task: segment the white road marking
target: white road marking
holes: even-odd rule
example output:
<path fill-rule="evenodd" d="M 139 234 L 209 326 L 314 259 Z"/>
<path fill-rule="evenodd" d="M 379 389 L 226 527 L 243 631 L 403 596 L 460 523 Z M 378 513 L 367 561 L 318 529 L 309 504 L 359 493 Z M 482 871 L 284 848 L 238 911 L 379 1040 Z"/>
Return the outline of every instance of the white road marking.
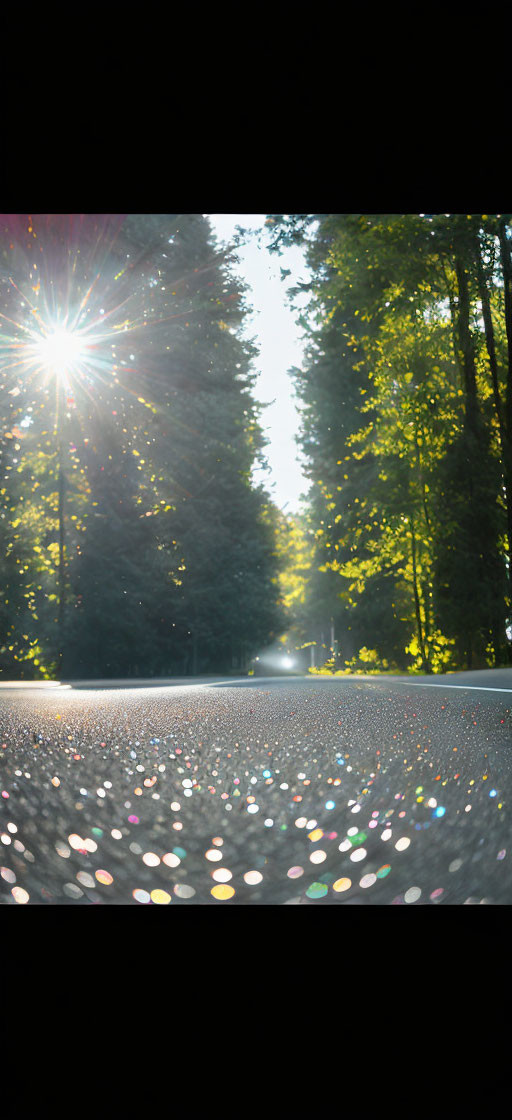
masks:
<path fill-rule="evenodd" d="M 402 681 L 394 680 L 393 684 L 400 684 L 408 687 L 411 685 L 417 687 L 431 687 L 457 689 L 469 690 L 492 691 L 512 693 L 512 689 L 492 687 L 488 686 L 453 685 L 445 682 L 443 683 L 438 683 L 406 681 Z M 386 683 L 382 681 L 379 683 Z"/>
<path fill-rule="evenodd" d="M 338 677 L 332 676 L 323 676 L 319 679 L 336 683 L 348 682 L 355 683 L 359 681 L 387 684 L 421 687 L 430 687 L 486 691 L 494 691 L 508 693 L 512 693 L 512 688 L 485 686 L 457 685 L 445 681 L 441 682 L 422 682 L 411 680 L 406 681 L 398 680 L 392 677 L 381 678 L 367 675 L 359 675 Z M 278 679 L 282 680 L 287 678 L 268 677 L 259 679 L 263 684 Z M 315 680 L 314 676 L 289 678 L 291 680 Z M 223 684 L 240 683 L 248 678 L 223 682 Z"/>

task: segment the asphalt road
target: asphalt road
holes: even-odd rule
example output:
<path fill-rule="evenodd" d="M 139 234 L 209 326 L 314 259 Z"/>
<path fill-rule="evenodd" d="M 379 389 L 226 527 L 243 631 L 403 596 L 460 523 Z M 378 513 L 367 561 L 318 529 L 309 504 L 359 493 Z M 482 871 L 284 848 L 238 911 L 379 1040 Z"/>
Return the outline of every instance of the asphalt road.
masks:
<path fill-rule="evenodd" d="M 133 687 L 78 683 L 74 687 L 0 685 L 0 902 L 9 905 L 157 904 L 226 906 L 239 904 L 386 905 L 504 904 L 512 902 L 512 845 L 510 837 L 512 669 L 428 678 L 271 678 L 140 684 Z"/>

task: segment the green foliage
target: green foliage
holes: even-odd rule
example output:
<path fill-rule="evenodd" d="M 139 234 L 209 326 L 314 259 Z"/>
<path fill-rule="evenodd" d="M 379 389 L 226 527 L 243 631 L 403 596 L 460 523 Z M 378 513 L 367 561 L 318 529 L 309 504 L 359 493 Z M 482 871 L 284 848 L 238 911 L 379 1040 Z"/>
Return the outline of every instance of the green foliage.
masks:
<path fill-rule="evenodd" d="M 267 493 L 252 484 L 252 466 L 262 456 L 265 442 L 253 396 L 255 348 L 238 334 L 246 312 L 243 287 L 234 279 L 226 254 L 217 250 L 207 220 L 199 215 L 141 215 L 105 217 L 41 216 L 33 220 L 21 216 L 0 230 L 2 332 L 0 340 L 2 458 L 0 528 L 0 671 L 6 676 L 54 675 L 63 649 L 61 674 L 72 678 L 221 672 L 244 667 L 251 655 L 278 635 L 283 620 L 274 529 Z M 63 307 L 102 332 L 92 367 L 59 384 L 37 369 L 28 374 L 11 360 L 12 348 L 46 317 L 62 319 Z M 64 619 L 59 623 L 59 483 L 64 479 Z M 16 317 L 23 324 L 13 343 L 12 324 Z"/>
<path fill-rule="evenodd" d="M 314 638 L 325 650 L 325 663 L 338 672 L 340 659 L 355 672 L 370 664 L 410 671 L 432 672 L 500 663 L 509 658 L 504 628 L 511 601 L 506 570 L 512 542 L 512 365 L 512 319 L 507 317 L 508 224 L 489 216 L 329 215 L 274 222 L 269 233 L 272 248 L 301 240 L 313 275 L 307 326 L 310 341 L 305 367 L 293 373 L 303 406 L 301 442 L 310 480 L 309 523 L 314 542 L 314 555 L 302 606 L 303 640 Z M 333 625 L 339 649 L 333 660 L 324 637 Z"/>

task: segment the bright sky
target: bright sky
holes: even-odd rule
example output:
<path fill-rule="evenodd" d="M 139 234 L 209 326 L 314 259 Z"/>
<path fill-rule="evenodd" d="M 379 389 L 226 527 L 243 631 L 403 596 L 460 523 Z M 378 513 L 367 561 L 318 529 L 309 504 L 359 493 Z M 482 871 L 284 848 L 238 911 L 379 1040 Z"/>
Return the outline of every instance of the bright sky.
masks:
<path fill-rule="evenodd" d="M 306 280 L 308 275 L 302 250 L 296 246 L 284 250 L 281 256 L 270 254 L 266 248 L 258 248 L 255 238 L 247 237 L 247 243 L 236 251 L 240 262 L 234 269 L 249 286 L 245 301 L 254 308 L 247 318 L 243 333 L 254 340 L 260 352 L 253 364 L 258 377 L 254 394 L 259 401 L 270 405 L 263 411 L 261 422 L 269 442 L 265 450 L 270 470 L 269 475 L 259 471 L 254 475 L 256 480 L 263 481 L 277 506 L 289 513 L 298 512 L 300 495 L 307 492 L 309 486 L 301 471 L 298 448 L 294 438 L 300 428 L 292 378 L 287 372 L 292 366 L 301 366 L 304 346 L 302 334 L 286 301 L 286 287 L 299 280 Z M 221 242 L 230 243 L 237 225 L 256 231 L 262 229 L 265 219 L 264 214 L 208 214 L 215 234 Z M 291 275 L 284 283 L 280 276 L 280 268 L 291 269 Z"/>

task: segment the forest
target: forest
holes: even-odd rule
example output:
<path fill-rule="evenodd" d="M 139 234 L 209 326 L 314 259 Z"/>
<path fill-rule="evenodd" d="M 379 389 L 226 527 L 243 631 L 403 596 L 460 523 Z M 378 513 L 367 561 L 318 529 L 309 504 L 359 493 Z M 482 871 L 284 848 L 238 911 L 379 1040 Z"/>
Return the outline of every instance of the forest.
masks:
<path fill-rule="evenodd" d="M 215 245 L 207 219 L 199 215 L 33 216 L 4 217 L 1 233 L 1 324 L 0 663 L 3 679 L 58 676 L 64 679 L 185 675 L 244 668 L 254 648 L 267 644 L 282 625 L 272 514 L 265 492 L 251 484 L 251 467 L 264 448 L 253 395 L 252 347 L 236 335 L 244 313 L 244 294 Z M 51 342 L 74 338 L 76 353 L 48 355 Z"/>
<path fill-rule="evenodd" d="M 305 362 L 289 374 L 301 408 L 298 446 L 308 483 L 301 514 L 285 515 L 254 477 L 254 465 L 266 461 L 261 406 L 255 397 L 258 349 L 242 332 L 251 296 L 235 274 L 236 246 L 220 249 L 206 215 L 2 215 L 0 227 L 0 679 L 147 677 L 253 672 L 255 656 L 276 645 L 297 651 L 297 663 L 311 672 L 392 672 L 433 673 L 507 665 L 511 661 L 512 433 L 512 272 L 510 215 L 327 214 L 267 215 L 262 253 L 280 254 L 287 245 L 303 246 L 310 278 L 300 285 L 282 270 L 291 303 L 306 291 L 309 303 L 296 317 L 307 338 Z"/>
<path fill-rule="evenodd" d="M 435 673 L 510 664 L 510 555 L 512 544 L 512 282 L 510 215 L 362 215 L 299 215 L 271 218 L 270 251 L 279 252 L 284 244 L 304 243 L 311 269 L 307 359 L 303 369 L 292 371 L 301 403 L 301 444 L 310 483 L 306 515 L 288 528 L 288 546 L 297 558 L 296 570 L 288 572 L 285 600 L 293 603 L 296 644 L 317 643 L 316 667 L 334 671 Z"/>

